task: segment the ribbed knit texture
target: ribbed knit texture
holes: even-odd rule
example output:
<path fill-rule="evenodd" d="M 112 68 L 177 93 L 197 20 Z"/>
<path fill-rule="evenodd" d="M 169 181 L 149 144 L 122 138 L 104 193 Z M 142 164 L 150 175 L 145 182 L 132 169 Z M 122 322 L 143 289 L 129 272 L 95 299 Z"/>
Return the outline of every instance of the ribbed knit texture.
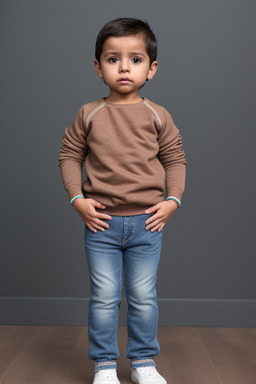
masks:
<path fill-rule="evenodd" d="M 62 147 L 59 153 L 59 163 L 64 185 L 70 200 L 75 196 L 82 194 L 86 197 L 95 199 L 108 207 L 99 211 L 115 215 L 126 215 L 143 214 L 146 209 L 164 200 L 164 191 L 166 182 L 166 196 L 174 196 L 181 200 L 185 185 L 186 159 L 182 144 L 182 138 L 170 115 L 166 109 L 146 99 L 136 104 L 108 104 L 103 98 L 96 101 L 83 105 L 78 111 L 72 124 L 65 129 L 65 135 L 62 140 Z M 82 168 L 85 162 L 86 180 L 82 182 Z"/>

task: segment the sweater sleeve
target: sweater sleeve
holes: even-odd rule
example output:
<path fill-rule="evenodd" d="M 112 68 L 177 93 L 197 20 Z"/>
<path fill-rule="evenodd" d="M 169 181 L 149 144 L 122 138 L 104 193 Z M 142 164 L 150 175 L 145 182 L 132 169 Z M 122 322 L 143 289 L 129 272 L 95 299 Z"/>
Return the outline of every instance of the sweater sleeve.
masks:
<path fill-rule="evenodd" d="M 184 191 L 185 187 L 186 166 L 187 164 L 185 154 L 183 149 L 182 138 L 177 127 L 176 127 L 170 114 L 165 109 L 161 115 L 161 125 L 159 134 L 158 138 L 159 146 L 159 154 L 158 152 L 159 159 L 165 170 L 166 174 L 166 189 L 167 196 L 172 196 L 177 197 L 181 202 L 182 195 Z"/>
<path fill-rule="evenodd" d="M 62 146 L 59 153 L 59 165 L 65 190 L 68 194 L 70 200 L 74 197 L 78 195 L 83 195 L 82 188 L 82 173 L 83 165 L 89 149 L 86 140 L 86 133 L 84 123 L 83 115 L 83 111 L 82 106 L 78 111 L 72 124 L 65 129 L 65 134 L 62 140 Z"/>

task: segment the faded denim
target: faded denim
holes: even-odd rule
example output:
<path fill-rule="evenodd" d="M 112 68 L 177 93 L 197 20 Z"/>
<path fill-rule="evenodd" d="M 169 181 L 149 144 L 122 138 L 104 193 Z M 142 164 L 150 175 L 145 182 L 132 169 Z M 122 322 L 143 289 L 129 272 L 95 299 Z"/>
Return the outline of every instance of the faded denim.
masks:
<path fill-rule="evenodd" d="M 161 253 L 163 232 L 146 230 L 146 220 L 150 217 L 150 213 L 131 216 L 120 216 L 112 215 L 112 220 L 106 220 L 110 227 L 103 232 L 98 230 L 96 234 L 85 225 L 85 248 L 90 278 L 90 293 L 88 326 L 89 340 L 89 358 L 96 361 L 95 370 L 115 368 L 119 353 L 117 340 L 118 312 L 121 303 L 122 281 L 122 267 L 124 271 L 124 285 L 128 304 L 127 325 L 128 333 L 127 356 L 131 361 L 132 367 L 147 366 L 155 366 L 152 357 L 158 354 L 160 349 L 157 337 L 158 315 L 156 284 L 157 272 Z"/>

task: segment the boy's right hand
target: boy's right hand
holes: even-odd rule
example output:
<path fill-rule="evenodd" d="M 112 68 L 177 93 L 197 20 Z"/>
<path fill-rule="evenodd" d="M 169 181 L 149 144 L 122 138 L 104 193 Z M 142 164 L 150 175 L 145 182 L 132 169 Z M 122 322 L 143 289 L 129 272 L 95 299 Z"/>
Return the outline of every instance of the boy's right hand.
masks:
<path fill-rule="evenodd" d="M 113 218 L 109 215 L 97 212 L 95 208 L 104 209 L 106 208 L 106 206 L 95 200 L 90 198 L 78 198 L 73 202 L 73 206 L 81 217 L 89 229 L 96 233 L 97 233 L 97 229 L 104 231 L 104 228 L 109 228 L 109 224 L 99 219 L 111 220 Z"/>

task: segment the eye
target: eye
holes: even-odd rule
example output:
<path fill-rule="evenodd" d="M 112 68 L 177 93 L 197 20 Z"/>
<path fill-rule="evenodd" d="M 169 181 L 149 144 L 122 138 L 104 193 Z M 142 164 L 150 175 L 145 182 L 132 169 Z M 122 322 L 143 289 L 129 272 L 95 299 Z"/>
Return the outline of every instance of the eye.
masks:
<path fill-rule="evenodd" d="M 107 60 L 111 63 L 116 63 L 117 62 L 117 58 L 113 57 L 112 57 Z"/>
<path fill-rule="evenodd" d="M 136 57 L 132 59 L 132 62 L 135 64 L 137 64 L 141 62 L 141 59 Z"/>

